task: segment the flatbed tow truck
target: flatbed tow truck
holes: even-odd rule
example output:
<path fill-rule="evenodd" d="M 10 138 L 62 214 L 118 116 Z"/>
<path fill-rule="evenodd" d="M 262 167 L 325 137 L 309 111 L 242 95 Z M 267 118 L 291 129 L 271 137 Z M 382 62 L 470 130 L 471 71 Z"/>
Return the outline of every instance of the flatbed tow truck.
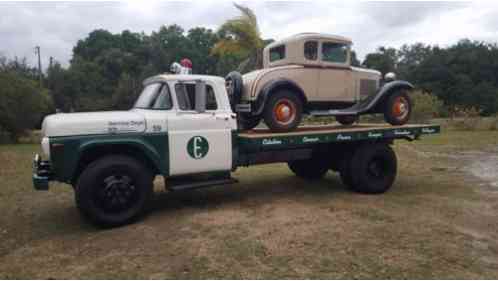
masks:
<path fill-rule="evenodd" d="M 96 224 L 110 226 L 126 224 L 138 218 L 144 213 L 153 194 L 153 180 L 156 175 L 163 175 L 167 189 L 174 191 L 237 183 L 232 174 L 238 167 L 272 163 L 287 163 L 294 175 L 311 180 L 321 179 L 329 170 L 338 172 L 344 184 L 354 191 L 373 194 L 386 192 L 393 184 L 397 171 L 397 161 L 395 153 L 391 147 L 394 141 L 402 139 L 413 141 L 424 135 L 440 133 L 439 125 L 413 125 L 393 126 L 386 124 L 374 124 L 303 126 L 294 131 L 285 133 L 274 133 L 266 129 L 238 130 L 236 114 L 232 112 L 222 78 L 210 76 L 184 75 L 160 75 L 146 81 L 144 90 L 131 111 L 86 113 L 57 114 L 46 117 L 42 127 L 42 148 L 47 159 L 43 161 L 41 155 L 35 155 L 33 181 L 36 190 L 48 190 L 50 181 L 66 182 L 74 187 L 76 204 L 82 214 Z"/>

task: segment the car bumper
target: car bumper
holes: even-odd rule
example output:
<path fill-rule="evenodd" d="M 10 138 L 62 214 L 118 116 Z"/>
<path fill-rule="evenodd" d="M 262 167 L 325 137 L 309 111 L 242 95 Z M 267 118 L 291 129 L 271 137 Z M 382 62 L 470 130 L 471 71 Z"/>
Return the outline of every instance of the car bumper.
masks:
<path fill-rule="evenodd" d="M 35 190 L 48 190 L 49 188 L 49 182 L 51 179 L 52 174 L 51 169 L 51 165 L 49 161 L 44 161 L 37 153 L 34 157 L 33 162 L 33 177 L 32 175 L 33 185 Z"/>

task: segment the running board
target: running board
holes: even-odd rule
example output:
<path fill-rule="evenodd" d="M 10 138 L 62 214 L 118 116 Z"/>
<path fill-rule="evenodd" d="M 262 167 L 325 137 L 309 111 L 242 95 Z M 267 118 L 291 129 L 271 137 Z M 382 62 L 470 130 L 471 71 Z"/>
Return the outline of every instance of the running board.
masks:
<path fill-rule="evenodd" d="M 213 186 L 231 184 L 237 183 L 238 181 L 237 179 L 230 177 L 217 178 L 208 180 L 202 179 L 201 180 L 190 177 L 186 177 L 184 178 L 166 179 L 167 188 L 173 191 L 189 190 L 203 188 Z"/>
<path fill-rule="evenodd" d="M 312 110 L 308 113 L 312 116 L 334 116 L 355 115 L 359 115 L 364 113 L 368 111 L 372 106 L 371 97 L 370 99 L 366 99 L 358 103 L 357 103 L 350 107 L 342 109 L 320 110 Z"/>
<path fill-rule="evenodd" d="M 331 116 L 350 115 L 357 115 L 361 113 L 361 112 L 357 110 L 356 111 L 345 109 L 347 110 L 314 110 L 309 113 L 312 116 L 318 116 L 316 117 L 325 116 Z"/>

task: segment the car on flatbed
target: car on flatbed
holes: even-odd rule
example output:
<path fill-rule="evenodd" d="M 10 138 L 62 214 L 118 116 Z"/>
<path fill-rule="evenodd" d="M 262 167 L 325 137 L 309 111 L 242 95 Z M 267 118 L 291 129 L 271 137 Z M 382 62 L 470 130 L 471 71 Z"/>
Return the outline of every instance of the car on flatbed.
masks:
<path fill-rule="evenodd" d="M 351 39 L 342 36 L 314 33 L 301 33 L 268 45 L 263 51 L 263 69 L 253 71 L 243 75 L 233 71 L 226 76 L 228 90 L 234 110 L 240 114 L 241 126 L 246 129 L 254 128 L 263 119 L 268 127 L 275 132 L 293 131 L 300 123 L 304 113 L 314 116 L 334 116 L 340 124 L 350 125 L 357 121 L 360 115 L 380 113 L 384 115 L 386 121 L 393 125 L 403 125 L 409 120 L 412 107 L 412 102 L 408 94 L 413 87 L 409 82 L 397 80 L 393 73 L 388 73 L 381 80 L 381 73 L 375 70 L 351 66 Z"/>
<path fill-rule="evenodd" d="M 320 179 L 330 170 L 338 171 L 344 183 L 354 190 L 367 193 L 382 193 L 390 188 L 396 176 L 397 162 L 395 154 L 390 145 L 396 139 L 414 140 L 421 135 L 439 133 L 439 126 L 429 125 L 411 125 L 397 126 L 373 125 L 300 127 L 292 132 L 276 133 L 267 129 L 239 130 L 237 123 L 237 114 L 232 111 L 223 77 L 197 75 L 158 75 L 144 81 L 144 88 L 131 111 L 121 111 L 78 113 L 61 113 L 47 116 L 42 123 L 42 145 L 43 156 L 35 155 L 34 162 L 33 184 L 36 190 L 48 190 L 50 180 L 66 183 L 74 187 L 76 205 L 83 216 L 100 225 L 114 226 L 128 223 L 138 218 L 146 211 L 153 194 L 153 179 L 159 175 L 164 176 L 166 188 L 173 191 L 191 189 L 237 182 L 230 174 L 239 167 L 270 163 L 286 162 L 293 173 L 305 179 Z"/>

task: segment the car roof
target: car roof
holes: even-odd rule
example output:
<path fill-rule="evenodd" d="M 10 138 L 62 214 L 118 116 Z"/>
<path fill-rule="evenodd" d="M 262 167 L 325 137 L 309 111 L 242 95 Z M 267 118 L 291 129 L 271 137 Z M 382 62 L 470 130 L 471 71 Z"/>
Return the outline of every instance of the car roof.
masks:
<path fill-rule="evenodd" d="M 337 35 L 328 34 L 322 33 L 314 33 L 310 32 L 308 33 L 299 33 L 275 42 L 267 46 L 271 48 L 272 47 L 277 46 L 283 44 L 305 40 L 310 40 L 314 39 L 319 40 L 324 39 L 343 43 L 352 44 L 352 40 L 349 38 Z"/>

